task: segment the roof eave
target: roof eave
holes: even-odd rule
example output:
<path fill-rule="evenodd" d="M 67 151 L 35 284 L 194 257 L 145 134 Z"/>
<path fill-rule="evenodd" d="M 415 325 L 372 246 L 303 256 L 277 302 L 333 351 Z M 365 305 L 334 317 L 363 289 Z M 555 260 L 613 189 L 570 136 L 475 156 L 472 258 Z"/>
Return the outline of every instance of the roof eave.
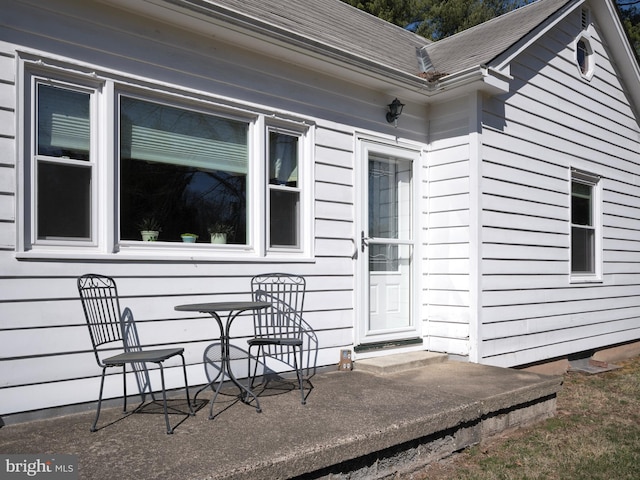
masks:
<path fill-rule="evenodd" d="M 406 95 L 408 91 L 418 95 L 427 90 L 425 80 L 418 75 L 418 67 L 416 63 L 416 73 L 406 72 L 363 57 L 282 28 L 275 27 L 243 14 L 202 0 L 145 0 L 141 2 L 130 2 L 130 0 L 100 0 L 107 3 L 195 31 L 200 31 L 211 37 L 211 26 L 223 27 L 215 30 L 215 36 L 218 40 L 242 47 L 307 68 L 321 71 L 336 78 L 340 78 L 362 86 L 388 92 L 391 95 Z"/>
<path fill-rule="evenodd" d="M 477 65 L 455 73 L 441 77 L 436 82 L 429 82 L 429 97 L 437 97 L 438 101 L 448 100 L 450 97 L 474 91 L 478 91 L 492 96 L 509 92 L 511 76 L 493 68 L 483 65 Z"/>
<path fill-rule="evenodd" d="M 311 69 L 322 71 L 327 74 L 366 87 L 385 92 L 392 96 L 402 96 L 404 100 L 423 101 L 442 101 L 450 95 L 459 95 L 468 91 L 479 90 L 491 95 L 509 92 L 509 77 L 495 68 L 479 65 L 440 78 L 436 81 L 428 81 L 415 73 L 402 71 L 281 28 L 277 28 L 255 19 L 202 0 L 145 0 L 141 2 L 130 2 L 126 0 L 101 0 L 108 3 L 196 31 L 200 30 L 210 35 L 212 25 L 224 27 L 215 31 L 215 35 L 219 40 L 242 46 Z"/>

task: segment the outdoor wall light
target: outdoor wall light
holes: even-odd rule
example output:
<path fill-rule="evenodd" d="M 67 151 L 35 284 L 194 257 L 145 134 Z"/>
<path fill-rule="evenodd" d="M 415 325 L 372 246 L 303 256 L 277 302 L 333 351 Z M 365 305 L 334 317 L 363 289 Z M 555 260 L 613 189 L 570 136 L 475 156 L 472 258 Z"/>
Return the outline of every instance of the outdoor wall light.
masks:
<path fill-rule="evenodd" d="M 394 126 L 397 127 L 397 121 L 400 116 L 405 105 L 400 102 L 396 97 L 391 103 L 387 105 L 388 111 L 386 114 L 386 119 L 388 123 L 394 123 Z"/>

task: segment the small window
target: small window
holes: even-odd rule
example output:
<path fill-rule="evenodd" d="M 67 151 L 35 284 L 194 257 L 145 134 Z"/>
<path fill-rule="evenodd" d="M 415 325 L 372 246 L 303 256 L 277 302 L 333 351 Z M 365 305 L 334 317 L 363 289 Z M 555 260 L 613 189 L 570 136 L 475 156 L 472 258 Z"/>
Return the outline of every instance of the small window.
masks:
<path fill-rule="evenodd" d="M 598 206 L 597 202 L 598 196 L 598 177 L 576 171 L 572 173 L 571 192 L 571 273 L 575 275 L 583 275 L 594 276 L 598 274 L 599 242 L 599 224 L 597 220 Z"/>
<path fill-rule="evenodd" d="M 576 43 L 576 62 L 582 76 L 589 78 L 593 75 L 593 51 L 589 41 L 586 37 L 581 37 Z"/>
<path fill-rule="evenodd" d="M 36 182 L 35 199 L 35 220 L 36 240 L 41 241 L 90 241 L 92 236 L 92 218 L 91 220 L 93 166 L 91 162 L 91 125 L 90 118 L 92 93 L 56 85 L 37 82 L 35 86 L 37 99 L 35 106 L 36 110 L 35 169 Z"/>
<path fill-rule="evenodd" d="M 299 174 L 300 142 L 300 135 L 270 129 L 268 137 L 268 172 L 269 194 L 268 214 L 269 228 L 269 240 L 268 244 L 270 248 L 301 248 L 300 215 L 301 192 Z"/>

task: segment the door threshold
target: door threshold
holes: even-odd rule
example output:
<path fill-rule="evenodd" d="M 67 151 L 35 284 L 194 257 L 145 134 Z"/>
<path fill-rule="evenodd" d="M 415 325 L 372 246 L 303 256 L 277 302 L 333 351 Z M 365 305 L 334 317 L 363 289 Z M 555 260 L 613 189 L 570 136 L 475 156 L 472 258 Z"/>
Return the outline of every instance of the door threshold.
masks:
<path fill-rule="evenodd" d="M 376 342 L 357 345 L 354 348 L 355 353 L 369 353 L 378 351 L 394 349 L 406 347 L 412 347 L 423 344 L 423 338 L 419 337 L 414 338 L 404 339 L 399 340 Z"/>

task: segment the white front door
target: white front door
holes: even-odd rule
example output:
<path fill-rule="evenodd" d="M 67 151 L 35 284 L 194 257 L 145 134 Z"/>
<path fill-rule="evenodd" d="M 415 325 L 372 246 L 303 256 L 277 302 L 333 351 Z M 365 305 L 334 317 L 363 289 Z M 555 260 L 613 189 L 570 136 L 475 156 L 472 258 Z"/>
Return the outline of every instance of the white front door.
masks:
<path fill-rule="evenodd" d="M 396 148 L 370 144 L 363 149 L 363 159 L 366 166 L 362 181 L 363 203 L 361 238 L 361 282 L 361 321 L 358 329 L 360 344 L 381 343 L 416 338 L 418 334 L 414 303 L 415 276 L 414 267 L 415 260 L 414 181 L 414 152 Z"/>

